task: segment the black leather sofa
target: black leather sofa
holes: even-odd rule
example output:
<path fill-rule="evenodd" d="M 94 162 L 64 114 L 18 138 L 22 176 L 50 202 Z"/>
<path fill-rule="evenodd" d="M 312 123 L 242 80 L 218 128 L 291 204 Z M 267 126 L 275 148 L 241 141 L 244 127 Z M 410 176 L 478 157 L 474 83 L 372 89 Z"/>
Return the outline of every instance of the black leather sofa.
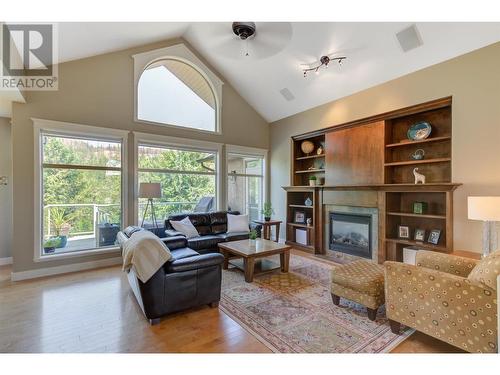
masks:
<path fill-rule="evenodd" d="M 165 221 L 165 233 L 167 238 L 174 237 L 183 236 L 182 233 L 175 231 L 169 221 L 179 221 L 188 216 L 200 235 L 199 237 L 188 239 L 187 242 L 189 247 L 202 254 L 216 252 L 218 252 L 218 243 L 241 240 L 249 238 L 249 233 L 245 232 L 227 233 L 227 213 L 235 215 L 240 215 L 238 211 L 219 211 L 207 213 L 192 213 L 171 215 Z M 250 229 L 255 229 L 260 237 L 261 225 L 250 224 Z"/>
<path fill-rule="evenodd" d="M 172 259 L 166 263 L 145 283 L 139 280 L 132 268 L 128 273 L 128 280 L 134 294 L 144 314 L 151 324 L 159 323 L 160 319 L 164 315 L 207 304 L 213 307 L 217 307 L 220 299 L 221 287 L 222 265 L 224 258 L 221 254 L 214 253 L 201 255 L 196 251 L 188 247 L 188 242 L 184 236 L 173 236 L 166 238 L 162 238 L 172 254 Z M 121 245 L 130 238 L 133 233 L 144 229 L 139 227 L 131 226 L 118 233 L 118 241 Z"/>

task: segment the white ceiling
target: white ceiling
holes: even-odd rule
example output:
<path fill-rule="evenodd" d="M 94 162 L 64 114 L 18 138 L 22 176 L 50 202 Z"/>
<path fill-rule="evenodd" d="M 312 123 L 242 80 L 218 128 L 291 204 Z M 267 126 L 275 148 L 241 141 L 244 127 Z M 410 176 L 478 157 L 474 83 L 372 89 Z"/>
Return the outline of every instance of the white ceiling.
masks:
<path fill-rule="evenodd" d="M 61 62 L 72 60 L 175 37 L 183 37 L 223 75 L 233 86 L 267 121 L 271 122 L 362 90 L 493 43 L 500 40 L 500 23 L 417 23 L 424 45 L 404 54 L 394 35 L 412 23 L 313 23 L 269 24 L 257 23 L 256 39 L 249 41 L 249 50 L 258 43 L 271 45 L 284 33 L 282 40 L 286 42 L 278 53 L 264 58 L 258 58 L 260 50 L 254 50 L 249 57 L 244 57 L 240 50 L 245 45 L 231 32 L 231 23 L 59 23 L 59 56 Z M 319 75 L 302 76 L 300 64 L 315 62 L 322 55 L 336 51 L 346 55 L 347 59 L 342 67 L 331 66 Z M 296 98 L 287 102 L 280 93 L 283 88 L 288 88 Z"/>

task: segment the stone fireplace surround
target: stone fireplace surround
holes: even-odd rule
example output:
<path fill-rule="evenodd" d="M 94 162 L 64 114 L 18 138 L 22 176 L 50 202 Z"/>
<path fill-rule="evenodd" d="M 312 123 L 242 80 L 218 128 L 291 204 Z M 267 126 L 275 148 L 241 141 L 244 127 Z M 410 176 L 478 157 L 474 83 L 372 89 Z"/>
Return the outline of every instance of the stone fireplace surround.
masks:
<path fill-rule="evenodd" d="M 323 247 L 328 255 L 336 259 L 340 262 L 346 262 L 358 259 L 367 259 L 336 251 L 329 250 L 330 234 L 330 220 L 329 216 L 330 212 L 370 215 L 372 219 L 371 228 L 372 261 L 379 262 L 379 239 L 380 238 L 379 227 L 380 213 L 378 207 L 378 196 L 377 192 L 369 191 L 323 191 L 323 201 L 322 210 L 324 230 L 323 231 Z"/>

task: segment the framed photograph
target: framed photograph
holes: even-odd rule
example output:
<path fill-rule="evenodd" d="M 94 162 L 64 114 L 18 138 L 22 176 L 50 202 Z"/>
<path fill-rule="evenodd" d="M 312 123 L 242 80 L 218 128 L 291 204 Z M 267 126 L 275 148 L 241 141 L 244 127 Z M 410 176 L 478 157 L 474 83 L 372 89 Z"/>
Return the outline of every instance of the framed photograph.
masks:
<path fill-rule="evenodd" d="M 405 225 L 399 225 L 398 228 L 398 237 L 402 239 L 409 239 L 410 237 L 410 231 L 409 226 Z"/>
<path fill-rule="evenodd" d="M 414 235 L 414 240 L 417 241 L 424 242 L 425 240 L 425 230 L 423 229 L 416 229 Z"/>
<path fill-rule="evenodd" d="M 432 244 L 437 245 L 439 241 L 441 233 L 441 230 L 436 229 L 432 229 L 430 233 L 428 238 L 428 242 Z"/>
<path fill-rule="evenodd" d="M 294 222 L 296 223 L 305 224 L 306 220 L 305 216 L 305 212 L 303 211 L 295 211 L 294 214 Z"/>
<path fill-rule="evenodd" d="M 428 204 L 425 202 L 414 202 L 413 205 L 413 213 L 418 214 L 425 214 L 427 211 Z"/>

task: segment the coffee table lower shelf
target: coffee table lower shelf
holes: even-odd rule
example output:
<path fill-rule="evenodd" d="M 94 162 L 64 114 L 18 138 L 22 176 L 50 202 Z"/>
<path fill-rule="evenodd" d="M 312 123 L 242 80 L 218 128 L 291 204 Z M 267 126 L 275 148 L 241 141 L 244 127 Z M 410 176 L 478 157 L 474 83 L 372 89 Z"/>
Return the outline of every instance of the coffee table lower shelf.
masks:
<path fill-rule="evenodd" d="M 254 265 L 254 275 L 259 274 L 271 272 L 277 269 L 281 268 L 279 263 L 268 259 L 256 259 Z M 238 259 L 233 259 L 229 260 L 229 264 L 235 267 L 244 272 L 245 270 L 243 257 Z"/>

